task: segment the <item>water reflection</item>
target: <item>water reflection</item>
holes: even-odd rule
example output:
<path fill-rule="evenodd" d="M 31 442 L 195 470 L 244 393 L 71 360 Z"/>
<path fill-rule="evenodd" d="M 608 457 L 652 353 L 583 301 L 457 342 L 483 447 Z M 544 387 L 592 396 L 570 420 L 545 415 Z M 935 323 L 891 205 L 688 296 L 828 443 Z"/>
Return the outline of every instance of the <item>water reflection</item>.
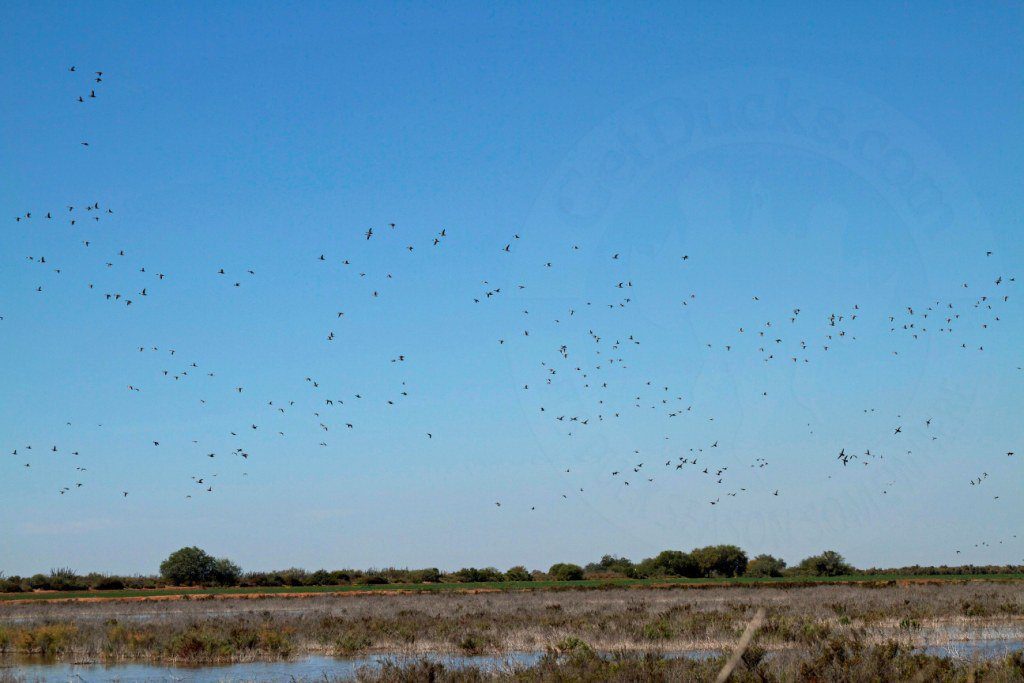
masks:
<path fill-rule="evenodd" d="M 457 657 L 433 655 L 378 655 L 354 658 L 310 657 L 272 662 L 250 662 L 219 665 L 185 666 L 172 666 L 144 663 L 91 663 L 79 664 L 34 658 L 9 658 L 0 660 L 0 681 L 22 681 L 29 683 L 90 683 L 94 681 L 201 683 L 238 683 L 243 681 L 282 682 L 351 679 L 363 667 L 378 667 L 388 660 L 399 664 L 425 659 L 441 663 L 451 668 L 471 666 L 500 671 L 532 666 L 539 661 L 543 653 L 520 652 L 497 656 L 477 656 Z M 1016 651 L 1024 651 L 1024 642 L 1002 639 L 979 639 L 922 647 L 918 650 L 930 655 L 971 659 L 1001 657 Z M 707 658 L 717 656 L 720 652 L 701 650 L 661 654 L 667 657 Z"/>

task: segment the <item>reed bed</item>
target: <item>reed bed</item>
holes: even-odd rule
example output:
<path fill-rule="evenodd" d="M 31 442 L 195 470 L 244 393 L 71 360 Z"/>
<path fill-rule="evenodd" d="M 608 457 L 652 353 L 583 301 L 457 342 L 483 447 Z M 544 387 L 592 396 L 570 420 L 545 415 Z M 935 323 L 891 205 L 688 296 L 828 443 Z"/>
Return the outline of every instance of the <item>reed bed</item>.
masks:
<path fill-rule="evenodd" d="M 754 645 L 781 662 L 828 642 L 854 642 L 865 649 L 893 645 L 909 649 L 967 640 L 1024 641 L 1024 584 L 973 582 L 961 584 L 859 585 L 825 585 L 795 588 L 716 587 L 697 590 L 614 589 L 564 592 L 433 593 L 352 595 L 336 594 L 299 598 L 211 599 L 0 604 L 0 655 L 34 655 L 74 661 L 148 661 L 193 663 L 279 659 L 312 654 L 350 656 L 381 653 L 412 657 L 425 654 L 462 655 L 545 652 L 566 643 L 583 642 L 591 652 L 632 657 L 626 667 L 648 666 L 643 657 L 697 650 L 724 652 L 736 641 L 759 607 L 766 611 Z"/>

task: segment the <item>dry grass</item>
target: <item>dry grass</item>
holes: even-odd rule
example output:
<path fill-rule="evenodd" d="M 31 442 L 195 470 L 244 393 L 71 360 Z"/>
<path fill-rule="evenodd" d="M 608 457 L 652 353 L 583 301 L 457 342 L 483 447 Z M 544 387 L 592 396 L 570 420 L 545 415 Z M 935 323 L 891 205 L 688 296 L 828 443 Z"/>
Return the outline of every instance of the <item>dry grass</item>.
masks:
<path fill-rule="evenodd" d="M 735 642 L 759 606 L 767 612 L 755 643 L 781 661 L 787 652 L 803 652 L 831 639 L 854 639 L 866 649 L 894 641 L 905 648 L 978 638 L 1024 640 L 1024 589 L 1019 584 L 974 582 L 963 584 L 918 584 L 885 586 L 829 585 L 794 588 L 714 588 L 680 591 L 621 589 L 564 592 L 319 596 L 299 600 L 270 597 L 252 600 L 193 599 L 185 601 L 9 604 L 0 606 L 0 652 L 42 654 L 68 659 L 175 661 L 200 662 L 278 658 L 307 654 L 354 655 L 373 653 L 454 655 L 544 651 L 564 642 L 584 642 L 592 651 L 640 654 L 695 650 L 725 650 Z"/>
<path fill-rule="evenodd" d="M 777 657 L 766 657 L 762 650 L 743 657 L 727 679 L 734 683 L 905 683 L 1019 683 L 1024 680 L 1024 657 L 1018 653 L 995 661 L 967 662 L 918 654 L 892 644 L 868 646 L 855 639 L 830 638 L 796 653 L 789 652 Z M 603 656 L 582 648 L 570 653 L 550 653 L 532 667 L 487 669 L 472 667 L 453 668 L 435 662 L 423 661 L 361 670 L 355 679 L 364 683 L 474 683 L 486 681 L 515 681 L 524 683 L 601 682 L 625 683 L 712 682 L 720 675 L 723 658 L 699 660 L 666 657 L 653 654 L 621 653 Z"/>

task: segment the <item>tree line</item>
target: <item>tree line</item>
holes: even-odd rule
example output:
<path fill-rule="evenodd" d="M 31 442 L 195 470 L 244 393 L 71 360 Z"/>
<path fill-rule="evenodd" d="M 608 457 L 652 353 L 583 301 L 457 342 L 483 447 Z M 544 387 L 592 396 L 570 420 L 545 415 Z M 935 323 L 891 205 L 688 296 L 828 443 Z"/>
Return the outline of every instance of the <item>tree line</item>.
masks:
<path fill-rule="evenodd" d="M 178 549 L 161 563 L 158 576 L 123 576 L 92 573 L 81 575 L 69 568 L 60 568 L 28 577 L 0 575 L 0 591 L 10 593 L 41 590 L 64 591 L 150 589 L 181 586 L 238 587 L 286 587 L 354 585 L 558 581 L 575 581 L 587 579 L 736 578 L 868 576 L 886 574 L 911 575 L 972 575 L 1024 573 L 1024 565 L 913 566 L 889 569 L 859 569 L 848 563 L 840 553 L 830 549 L 803 559 L 793 566 L 772 555 L 760 554 L 751 559 L 739 546 L 724 544 L 695 548 L 690 551 L 666 550 L 638 562 L 614 555 L 605 555 L 597 561 L 584 565 L 563 562 L 554 564 L 546 571 L 515 566 L 503 571 L 493 567 L 469 567 L 447 572 L 434 568 L 412 569 L 407 568 L 319 570 L 312 571 L 296 568 L 282 570 L 243 572 L 237 564 L 226 558 L 217 558 L 194 546 Z"/>

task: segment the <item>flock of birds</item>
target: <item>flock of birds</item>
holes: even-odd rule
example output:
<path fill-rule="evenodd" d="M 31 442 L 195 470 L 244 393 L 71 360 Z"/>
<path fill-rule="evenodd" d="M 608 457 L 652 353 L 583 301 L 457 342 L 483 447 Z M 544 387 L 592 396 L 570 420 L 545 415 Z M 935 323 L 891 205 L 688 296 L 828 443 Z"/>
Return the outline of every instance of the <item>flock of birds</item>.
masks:
<path fill-rule="evenodd" d="M 608 281 L 609 300 L 578 302 L 549 322 L 537 321 L 526 307 L 494 343 L 511 353 L 517 337 L 528 338 L 542 324 L 544 336 L 564 335 L 564 341 L 530 363 L 535 369 L 518 387 L 544 420 L 568 438 L 628 416 L 629 411 L 650 411 L 667 422 L 694 418 L 713 424 L 716 416 L 704 413 L 699 402 L 653 377 L 635 382 L 627 394 L 615 373 L 625 373 L 644 344 L 637 334 L 579 323 L 596 308 L 618 311 L 634 304 L 634 279 L 625 273 Z M 892 336 L 913 342 L 929 334 L 947 338 L 964 352 L 984 353 L 984 336 L 999 326 L 1016 278 L 995 273 L 987 283 L 963 283 L 960 289 L 973 292 L 968 301 L 952 296 L 884 313 L 856 304 L 830 312 L 824 320 L 810 318 L 799 306 L 764 314 L 760 320 L 739 321 L 731 338 L 704 342 L 708 353 L 749 354 L 766 364 L 784 363 L 799 366 L 825 361 L 834 350 L 857 342 L 865 317 L 885 321 Z M 262 411 L 242 424 L 224 428 L 232 444 L 212 450 L 195 438 L 192 442 L 196 454 L 211 461 L 228 458 L 245 463 L 262 456 L 246 446 L 245 435 L 262 431 L 283 439 L 289 435 L 278 416 L 300 414 L 317 447 L 327 448 L 336 432 L 358 428 L 350 408 L 373 399 L 386 410 L 408 399 L 411 389 L 404 380 L 378 391 L 339 392 L 328 389 L 329 382 L 313 376 L 305 376 L 306 395 L 290 398 L 261 397 Z M 604 476 L 622 487 L 652 486 L 667 476 L 700 476 L 716 493 L 705 501 L 715 507 L 753 493 L 779 498 L 781 489 L 760 476 L 754 484 L 717 455 L 730 446 L 720 438 L 682 448 L 667 447 L 656 453 L 634 449 Z M 137 307 L 151 300 L 174 275 L 133 261 L 128 248 L 107 249 L 96 260 L 97 269 L 114 273 L 138 273 L 144 280 L 108 277 L 102 287 L 92 280 L 83 285 L 110 305 Z M 867 447 L 838 444 L 830 457 L 839 472 L 869 467 L 891 457 L 914 454 L 900 441 L 911 426 L 930 440 L 940 439 L 939 427 L 930 416 L 907 417 L 891 415 L 891 432 Z M 21 210 L 12 220 L 19 228 L 31 230 L 37 223 L 65 222 L 83 248 L 95 252 L 97 240 L 82 234 L 116 218 L 115 208 L 95 199 L 84 203 Z M 138 346 L 136 352 L 154 357 L 154 379 L 174 384 L 205 380 L 210 394 L 241 396 L 250 390 L 242 383 L 221 381 L 217 370 L 191 358 L 182 359 L 173 347 Z M 6 452 L 28 471 L 39 454 L 67 455 L 74 468 L 74 477 L 54 491 L 57 496 L 71 495 L 88 484 L 87 456 L 80 447 L 51 443 L 12 445 Z M 520 280 L 499 286 L 485 279 L 466 305 L 483 306 L 529 287 L 530 272 L 523 272 Z M 63 271 L 50 255 L 24 254 L 25 266 L 40 270 L 35 293 L 43 297 L 50 291 L 44 277 L 60 277 Z M 194 473 L 183 494 L 185 499 L 216 493 L 218 473 Z M 336 266 L 361 279 L 371 277 L 351 259 L 314 253 L 308 256 L 312 265 Z M 217 268 L 209 277 L 237 289 L 256 275 L 255 269 Z M 367 243 L 398 237 L 402 232 L 394 222 L 368 228 L 357 237 Z M 442 226 L 418 244 L 403 240 L 402 250 L 443 249 L 449 234 Z M 572 383 L 576 398 L 571 409 L 544 388 Z M 84 105 L 99 97 L 104 72 L 94 71 L 87 92 L 76 99 Z M 700 307 L 700 291 L 681 293 L 678 307 L 685 313 Z M 494 248 L 497 254 L 513 255 L 522 238 L 518 233 Z M 753 453 L 744 467 L 761 476 L 771 463 Z M 385 272 L 366 292 L 377 300 L 394 272 Z M 146 384 L 128 378 L 125 391 L 143 394 Z M 678 254 L 678 268 L 688 268 L 700 255 Z M 970 487 L 983 487 L 990 476 L 984 471 L 969 481 Z M 587 493 L 582 486 L 565 487 L 562 498 Z M 326 343 L 335 342 L 340 333 L 326 325 L 323 337 Z M 395 365 L 410 362 L 406 354 L 395 354 L 389 361 Z M 588 250 L 587 245 L 568 244 L 567 254 Z M 536 268 L 554 270 L 556 259 L 544 260 Z M 622 261 L 622 253 L 606 254 L 612 265 Z M 333 315 L 337 325 L 343 324 L 345 310 Z M 132 491 L 118 488 L 115 495 L 126 499 Z M 757 294 L 749 297 L 756 306 L 764 305 Z M 161 439 L 155 438 L 149 447 L 160 450 Z M 887 495 L 894 482 L 888 482 L 880 495 Z M 423 439 L 434 439 L 434 430 L 424 432 Z M 571 463 L 561 474 L 573 474 Z M 763 387 L 761 397 L 767 397 L 770 387 Z"/>

